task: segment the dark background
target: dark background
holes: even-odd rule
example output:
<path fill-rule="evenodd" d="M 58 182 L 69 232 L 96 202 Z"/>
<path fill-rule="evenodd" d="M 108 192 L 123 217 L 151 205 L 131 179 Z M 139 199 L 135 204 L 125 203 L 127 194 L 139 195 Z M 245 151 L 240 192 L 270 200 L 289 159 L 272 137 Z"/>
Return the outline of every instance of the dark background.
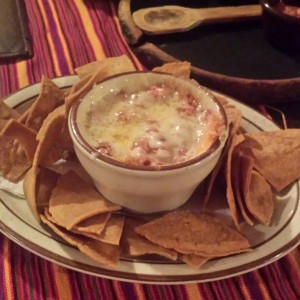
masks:
<path fill-rule="evenodd" d="M 171 34 L 158 36 L 143 36 L 143 42 L 151 42 L 164 51 L 181 60 L 186 60 L 191 62 L 195 66 L 208 71 L 225 75 L 236 77 L 254 79 L 287 79 L 295 77 L 300 77 L 300 52 L 289 52 L 278 49 L 272 45 L 265 39 L 262 26 L 260 19 L 253 21 L 249 21 L 227 24 L 222 24 L 198 27 L 188 32 Z M 146 1 L 132 0 L 131 5 L 132 12 L 138 9 L 154 6 L 167 5 L 178 5 L 195 8 L 205 7 L 239 5 L 254 4 L 258 4 L 258 1 L 248 0 L 228 0 L 174 1 L 167 0 L 163 1 L 155 0 Z M 272 104 L 272 106 L 280 110 L 286 115 L 289 127 L 300 127 L 300 98 L 297 102 Z M 280 114 L 267 107 L 268 112 L 277 120 L 282 124 Z"/>

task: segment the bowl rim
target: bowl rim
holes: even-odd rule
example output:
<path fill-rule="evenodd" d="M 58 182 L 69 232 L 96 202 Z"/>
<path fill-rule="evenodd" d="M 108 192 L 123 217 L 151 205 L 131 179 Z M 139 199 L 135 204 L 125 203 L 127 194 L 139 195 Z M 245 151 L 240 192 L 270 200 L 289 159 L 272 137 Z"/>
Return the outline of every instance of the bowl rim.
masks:
<path fill-rule="evenodd" d="M 285 21 L 297 24 L 300 24 L 300 19 L 299 17 L 295 17 L 288 14 L 284 13 L 274 7 L 281 2 L 281 0 L 277 0 L 276 3 L 272 4 L 270 0 L 260 0 L 260 2 L 262 6 L 264 11 L 266 11 L 274 16 L 279 18 Z M 290 4 L 287 4 L 283 2 L 283 4 L 288 5 Z M 300 6 L 299 7 L 300 9 Z"/>
<path fill-rule="evenodd" d="M 146 166 L 135 165 L 123 162 L 100 153 L 97 149 L 88 144 L 82 136 L 76 121 L 77 112 L 83 99 L 91 90 L 91 89 L 81 95 L 70 107 L 68 119 L 68 128 L 73 142 L 76 141 L 81 148 L 82 152 L 87 155 L 91 155 L 94 160 L 106 163 L 115 167 L 118 167 L 123 169 L 141 171 L 168 171 L 182 168 L 194 165 L 202 162 L 204 159 L 217 152 L 220 147 L 225 144 L 228 137 L 228 122 L 226 113 L 224 107 L 213 93 L 209 91 L 206 87 L 199 85 L 199 88 L 203 89 L 210 98 L 217 106 L 223 120 L 225 129 L 224 130 L 223 136 L 215 140 L 213 144 L 204 152 L 188 160 L 178 163 L 168 165 Z M 153 73 L 151 74 L 166 75 L 184 81 L 185 79 L 167 73 L 150 71 L 131 71 L 109 76 L 102 80 L 98 81 L 92 86 L 98 85 L 115 78 L 137 73 L 144 74 Z M 192 81 L 186 81 L 190 84 L 197 88 L 197 86 L 193 85 Z"/>

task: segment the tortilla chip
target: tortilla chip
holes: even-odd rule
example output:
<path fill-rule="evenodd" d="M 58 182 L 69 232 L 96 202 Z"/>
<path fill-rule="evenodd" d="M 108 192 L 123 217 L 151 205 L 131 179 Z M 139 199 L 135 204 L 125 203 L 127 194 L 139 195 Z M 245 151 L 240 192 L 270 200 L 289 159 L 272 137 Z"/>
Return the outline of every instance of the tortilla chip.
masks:
<path fill-rule="evenodd" d="M 49 220 L 45 215 L 41 214 L 40 217 L 41 221 L 45 224 L 49 226 L 53 231 L 55 233 L 62 238 L 71 245 L 74 246 L 78 247 L 79 244 L 84 243 L 84 240 L 88 240 L 87 239 L 83 237 L 83 238 L 58 226 Z"/>
<path fill-rule="evenodd" d="M 7 174 L 5 174 L 4 178 L 14 183 L 16 183 L 20 181 L 24 176 L 26 172 L 30 167 L 31 163 L 27 161 L 25 157 L 20 158 L 19 154 L 18 156 L 18 161 L 13 164 L 13 166 Z"/>
<path fill-rule="evenodd" d="M 12 163 L 10 158 L 10 154 L 14 145 L 14 139 L 10 137 L 2 136 L 0 134 L 0 170 L 2 175 L 4 176 L 10 171 Z"/>
<path fill-rule="evenodd" d="M 66 150 L 67 151 L 71 153 L 75 153 L 74 147 L 70 132 L 68 127 L 67 118 L 66 118 L 64 123 L 63 124 L 60 134 L 60 140 L 59 138 L 60 146 L 61 148 Z"/>
<path fill-rule="evenodd" d="M 106 225 L 99 237 L 99 240 L 106 243 L 117 245 L 119 245 L 124 226 L 125 217 L 123 216 L 112 215 L 111 217 L 106 224 Z"/>
<path fill-rule="evenodd" d="M 0 133 L 2 129 L 6 124 L 9 120 L 13 119 L 17 120 L 20 116 L 20 113 L 15 110 L 7 105 L 5 102 L 1 101 L 0 102 Z"/>
<path fill-rule="evenodd" d="M 151 70 L 154 72 L 167 73 L 184 79 L 188 79 L 190 78 L 191 68 L 191 63 L 186 61 L 181 61 L 183 62 L 174 62 L 166 63 L 163 65 L 159 67 L 156 67 Z"/>
<path fill-rule="evenodd" d="M 228 96 L 223 94 L 219 94 L 216 96 L 221 105 L 225 108 L 225 106 L 229 106 L 228 97 Z M 232 106 L 234 105 L 229 105 Z"/>
<path fill-rule="evenodd" d="M 125 55 L 120 55 L 122 56 L 112 57 L 108 57 L 104 59 L 86 64 L 75 69 L 76 74 L 81 78 L 96 73 L 100 70 L 106 67 L 110 68 L 112 73 L 113 72 L 120 73 L 120 70 L 126 70 L 121 72 L 125 72 L 134 71 L 136 70 L 133 64 L 129 58 Z"/>
<path fill-rule="evenodd" d="M 92 217 L 86 219 L 77 225 L 72 229 L 78 233 L 87 233 L 96 235 L 100 235 L 104 229 L 107 223 L 111 216 L 111 213 L 104 213 L 102 214 L 96 215 Z"/>
<path fill-rule="evenodd" d="M 119 259 L 120 249 L 116 246 L 107 244 L 80 236 L 66 230 L 56 225 L 49 220 L 44 215 L 40 215 L 42 222 L 50 227 L 56 234 L 62 238 L 71 245 L 76 247 L 83 253 L 98 262 L 107 266 L 111 267 L 115 267 Z"/>
<path fill-rule="evenodd" d="M 227 160 L 228 154 L 229 149 L 232 143 L 233 136 L 235 136 L 238 131 L 242 117 L 241 113 L 236 107 L 232 105 L 228 105 L 224 100 L 223 105 L 226 113 L 229 131 L 228 129 L 228 137 L 220 157 L 215 167 L 207 178 L 206 183 L 207 187 L 206 189 L 206 193 L 203 200 L 203 208 L 205 208 L 211 196 L 212 191 L 213 187 L 225 164 Z"/>
<path fill-rule="evenodd" d="M 2 176 L 8 180 L 15 183 L 21 180 L 26 171 L 31 167 L 31 161 L 29 161 L 24 150 L 18 142 L 14 138 L 7 136 L 0 136 L 0 171 Z"/>
<path fill-rule="evenodd" d="M 300 178 L 300 129 L 287 129 L 285 130 L 281 130 L 270 132 L 254 132 L 245 134 L 245 141 L 240 145 L 239 150 L 240 151 L 254 159 L 254 167 L 271 185 L 276 191 L 280 191 L 296 180 Z"/>
<path fill-rule="evenodd" d="M 64 108 L 65 107 L 61 106 L 52 111 L 45 120 L 37 135 L 38 145 L 35 154 L 33 165 L 40 165 L 47 166 L 52 164 L 60 159 L 64 158 L 66 149 L 62 148 L 61 137 L 61 132 L 64 125 L 65 119 L 64 112 Z"/>
<path fill-rule="evenodd" d="M 74 102 L 90 90 L 93 86 L 95 84 L 110 76 L 126 72 L 134 71 L 136 70 L 130 59 L 126 55 L 116 57 L 106 58 L 103 60 L 89 66 L 84 66 L 76 69 L 79 74 L 85 74 L 79 82 L 74 85 L 70 90 L 65 100 L 66 116 L 68 116 L 69 111 Z M 85 67 L 88 71 L 87 72 L 83 71 Z"/>
<path fill-rule="evenodd" d="M 233 105 L 229 104 L 226 104 L 223 106 L 225 111 L 229 128 L 229 136 L 231 136 L 235 135 L 238 131 L 239 130 L 242 118 L 242 115 L 240 110 L 238 109 Z"/>
<path fill-rule="evenodd" d="M 122 255 L 127 256 L 133 256 L 131 257 L 141 256 L 149 254 L 153 254 L 168 258 L 169 259 L 175 261 L 177 258 L 177 252 L 173 250 L 164 248 L 153 243 L 148 240 L 135 232 L 135 228 L 145 223 L 144 221 L 136 218 L 126 217 L 125 224 L 121 241 Z"/>
<path fill-rule="evenodd" d="M 236 203 L 236 200 L 234 196 L 234 193 L 232 185 L 232 155 L 234 148 L 244 140 L 244 136 L 242 135 L 235 134 L 232 138 L 232 140 L 228 150 L 226 164 L 225 168 L 226 190 L 226 196 L 230 211 L 233 221 L 237 229 L 240 229 L 240 225 L 239 214 Z"/>
<path fill-rule="evenodd" d="M 249 189 L 245 197 L 245 201 L 248 209 L 257 220 L 261 223 L 267 226 L 270 225 L 274 209 L 274 205 L 273 194 L 270 186 L 266 180 L 257 172 L 253 171 L 250 182 Z"/>
<path fill-rule="evenodd" d="M 15 140 L 17 140 L 21 147 L 22 147 L 29 162 L 32 162 L 36 150 L 37 144 L 36 137 L 36 133 L 22 124 L 17 121 L 13 119 L 11 119 L 6 125 L 3 129 L 1 134 L 5 136 L 9 136 Z"/>
<path fill-rule="evenodd" d="M 73 232 L 84 235 L 93 239 L 99 240 L 99 241 L 110 244 L 115 245 L 119 245 L 121 236 L 123 230 L 125 217 L 123 216 L 116 216 L 112 215 L 107 221 L 105 225 L 104 223 L 103 229 L 99 234 L 94 232 L 88 232 L 85 227 L 83 231 L 81 227 L 81 230 L 78 230 L 78 227 L 81 226 L 83 222 L 81 222 L 79 226 L 75 226 L 72 230 Z M 98 217 L 102 215 L 97 216 Z"/>
<path fill-rule="evenodd" d="M 68 160 L 62 159 L 47 167 L 48 168 L 53 171 L 60 174 L 64 174 L 70 171 L 73 171 L 80 176 L 83 180 L 92 184 L 93 184 L 93 181 L 89 174 L 86 171 L 78 160 L 77 156 L 74 156 L 73 159 L 69 156 L 68 155 Z"/>
<path fill-rule="evenodd" d="M 32 167 L 26 174 L 24 179 L 23 186 L 25 197 L 30 208 L 35 218 L 39 221 L 39 217 L 42 210 L 43 211 L 45 206 L 48 206 L 50 197 L 52 190 L 56 184 L 59 174 L 45 168 L 39 168 L 37 169 Z"/>
<path fill-rule="evenodd" d="M 105 66 L 105 62 L 101 61 L 94 61 L 82 66 L 75 68 L 75 72 L 80 78 L 81 79 L 85 77 L 86 76 L 90 75 L 95 72 L 96 72 L 97 69 L 103 67 L 104 64 Z"/>
<path fill-rule="evenodd" d="M 116 267 L 120 257 L 120 249 L 118 246 L 104 243 L 96 240 L 91 239 L 83 243 L 79 244 L 78 247 L 80 251 L 88 256 L 94 260 L 100 263 L 113 268 Z"/>
<path fill-rule="evenodd" d="M 57 181 L 59 177 L 59 174 L 50 170 L 46 168 L 39 168 L 39 170 L 37 175 L 37 179 L 36 194 L 37 192 L 36 200 L 37 206 L 44 207 L 48 206 L 52 190 L 56 185 Z"/>
<path fill-rule="evenodd" d="M 228 138 L 226 142 L 222 152 L 218 161 L 216 165 L 210 174 L 205 181 L 206 183 L 206 192 L 203 199 L 203 210 L 205 210 L 209 200 L 210 200 L 212 194 L 213 188 L 216 182 L 218 177 L 220 174 L 226 160 L 227 155 L 230 144 L 230 139 Z"/>
<path fill-rule="evenodd" d="M 30 108 L 25 124 L 26 126 L 35 131 L 38 132 L 43 123 L 44 120 L 48 115 L 51 112 L 57 107 L 63 104 L 65 96 L 65 94 L 55 83 L 45 76 L 43 76 L 41 82 L 41 91 L 39 96 L 34 102 Z"/>
<path fill-rule="evenodd" d="M 195 269 L 199 269 L 210 259 L 201 256 L 190 254 L 181 254 L 179 258 L 188 265 Z"/>
<path fill-rule="evenodd" d="M 243 217 L 247 224 L 253 226 L 254 224 L 252 217 L 247 208 L 245 202 L 244 192 L 244 188 L 243 188 L 251 177 L 252 170 L 254 165 L 253 159 L 236 152 L 233 152 L 232 161 L 232 186 L 234 194 L 234 198 L 235 198 L 241 213 Z"/>
<path fill-rule="evenodd" d="M 112 203 L 107 200 L 99 193 L 95 190 L 94 186 L 86 182 L 78 175 L 75 172 L 71 171 L 59 177 L 56 187 L 53 189 L 49 204 L 49 210 L 56 223 L 69 230 L 84 220 L 90 217 L 103 213 L 107 213 L 121 209 L 121 207 Z"/>
<path fill-rule="evenodd" d="M 244 236 L 221 221 L 218 217 L 211 214 L 197 213 L 183 210 L 181 211 L 175 211 L 168 213 L 162 217 L 140 226 L 136 227 L 136 232 L 156 244 L 169 249 L 173 249 L 184 254 L 193 254 L 209 258 L 216 257 L 220 257 L 242 252 L 249 250 L 250 245 L 248 241 Z"/>

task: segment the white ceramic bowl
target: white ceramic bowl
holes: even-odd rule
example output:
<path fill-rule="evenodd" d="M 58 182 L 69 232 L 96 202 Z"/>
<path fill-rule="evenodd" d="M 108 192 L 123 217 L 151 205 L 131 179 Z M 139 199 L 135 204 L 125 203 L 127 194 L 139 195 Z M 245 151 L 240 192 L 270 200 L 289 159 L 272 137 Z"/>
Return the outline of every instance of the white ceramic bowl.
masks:
<path fill-rule="evenodd" d="M 132 72 L 111 77 L 103 81 L 97 85 L 79 101 L 73 105 L 70 111 L 68 122 L 69 129 L 77 156 L 82 165 L 94 181 L 96 187 L 100 193 L 110 201 L 133 211 L 141 213 L 151 213 L 171 210 L 180 206 L 186 202 L 200 183 L 201 183 L 214 168 L 220 156 L 227 137 L 227 122 L 225 113 L 222 107 L 213 95 L 205 89 L 196 85 L 191 81 L 177 78 L 170 75 L 150 72 Z M 82 114 L 82 103 L 89 101 L 93 101 L 95 97 L 100 97 L 104 94 L 115 89 L 120 89 L 130 87 L 130 92 L 135 92 L 150 85 L 159 83 L 162 82 L 169 82 L 179 89 L 182 88 L 190 90 L 196 99 L 203 102 L 205 107 L 220 114 L 224 127 L 219 137 L 211 146 L 207 151 L 186 161 L 174 164 L 168 165 L 150 167 L 133 165 L 119 161 L 105 155 L 101 154 L 86 141 L 82 135 L 77 121 L 78 115 Z"/>

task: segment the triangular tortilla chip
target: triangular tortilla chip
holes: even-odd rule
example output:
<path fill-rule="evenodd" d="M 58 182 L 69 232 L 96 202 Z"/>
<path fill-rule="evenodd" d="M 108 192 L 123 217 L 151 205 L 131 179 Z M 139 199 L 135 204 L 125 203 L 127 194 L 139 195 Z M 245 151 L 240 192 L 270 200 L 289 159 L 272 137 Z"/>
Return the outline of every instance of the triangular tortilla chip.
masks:
<path fill-rule="evenodd" d="M 10 154 L 14 145 L 14 139 L 10 137 L 2 136 L 0 134 L 0 169 L 2 176 L 4 176 L 10 171 L 12 163 L 15 161 L 11 159 L 10 158 Z"/>
<path fill-rule="evenodd" d="M 151 70 L 154 72 L 167 73 L 181 78 L 188 79 L 190 78 L 191 68 L 191 63 L 186 61 L 181 61 L 183 62 L 176 62 L 166 63 L 163 65 L 159 67 L 156 67 Z"/>
<path fill-rule="evenodd" d="M 71 245 L 74 246 L 79 247 L 77 246 L 81 243 L 84 243 L 84 240 L 87 240 L 87 238 L 81 237 L 60 227 L 55 224 L 48 219 L 49 218 L 42 214 L 39 216 L 42 222 L 50 227 L 54 232 L 55 233 L 62 238 Z"/>
<path fill-rule="evenodd" d="M 65 150 L 62 146 L 61 139 L 61 132 L 65 121 L 64 108 L 65 107 L 61 106 L 52 111 L 45 120 L 37 135 L 38 145 L 35 154 L 33 165 L 39 166 L 40 165 L 47 166 L 52 164 L 60 159 L 64 157 Z"/>
<path fill-rule="evenodd" d="M 261 223 L 268 226 L 271 221 L 274 209 L 273 193 L 270 186 L 266 180 L 257 172 L 253 171 L 251 177 L 249 189 L 245 197 L 245 201 L 248 209 L 257 220 Z"/>
<path fill-rule="evenodd" d="M 82 166 L 78 160 L 76 155 L 72 160 L 70 156 L 68 156 L 68 160 L 63 159 L 47 167 L 48 168 L 53 171 L 60 174 L 64 174 L 70 171 L 74 171 L 76 173 L 83 179 L 87 182 L 92 183 L 93 183 L 93 181 L 89 174 L 86 171 Z"/>
<path fill-rule="evenodd" d="M 237 131 L 239 130 L 242 118 L 242 115 L 240 110 L 238 109 L 233 105 L 229 104 L 226 104 L 223 106 L 225 111 L 229 128 L 229 136 L 232 136 L 239 132 Z"/>
<path fill-rule="evenodd" d="M 65 100 L 66 116 L 68 116 L 69 111 L 74 102 L 79 99 L 79 98 L 90 90 L 93 86 L 95 84 L 110 76 L 126 72 L 134 71 L 136 70 L 133 64 L 127 56 L 123 55 L 122 56 L 109 58 L 104 59 L 104 60 L 92 65 L 91 68 L 93 71 L 89 70 L 82 79 L 71 88 Z M 78 73 L 84 72 L 78 68 L 77 71 Z"/>
<path fill-rule="evenodd" d="M 205 210 L 209 200 L 210 199 L 212 194 L 213 188 L 222 169 L 226 160 L 227 155 L 230 144 L 231 139 L 227 139 L 227 140 L 224 147 L 219 159 L 216 165 L 210 174 L 205 181 L 206 185 L 206 192 L 203 199 L 203 210 Z"/>
<path fill-rule="evenodd" d="M 43 223 L 47 225 L 59 236 L 71 245 L 77 247 L 83 253 L 96 261 L 107 266 L 111 267 L 115 267 L 119 259 L 120 251 L 119 247 L 112 245 L 103 243 L 99 241 L 89 239 L 82 236 L 79 236 L 60 227 L 51 222 L 46 216 L 42 215 L 40 217 Z"/>
<path fill-rule="evenodd" d="M 26 171 L 31 167 L 31 161 L 27 158 L 24 150 L 18 142 L 13 138 L 9 136 L 5 136 L 1 135 L 0 138 L 0 172 L 3 177 L 10 181 L 15 183 L 21 180 Z"/>
<path fill-rule="evenodd" d="M 226 189 L 226 196 L 230 211 L 232 218 L 237 229 L 240 229 L 240 222 L 239 213 L 232 185 L 232 155 L 234 148 L 244 140 L 244 136 L 240 134 L 235 134 L 232 138 L 231 144 L 228 149 L 226 165 L 225 169 Z"/>
<path fill-rule="evenodd" d="M 85 233 L 97 235 L 99 236 L 103 231 L 107 223 L 111 216 L 111 215 L 110 211 L 109 213 L 104 213 L 90 217 L 81 222 L 77 225 L 73 227 L 73 231 L 75 231 L 78 233 Z"/>
<path fill-rule="evenodd" d="M 112 203 L 107 200 L 99 193 L 95 190 L 94 186 L 86 182 L 74 172 L 72 171 L 60 176 L 56 186 L 53 190 L 49 203 L 49 209 L 50 213 L 55 220 L 57 224 L 69 230 L 87 218 L 100 214 L 115 211 L 121 209 L 121 207 Z"/>
<path fill-rule="evenodd" d="M 163 247 L 176 250 L 177 251 L 184 254 L 194 254 L 208 258 L 225 256 L 246 251 L 249 250 L 250 245 L 247 239 L 241 234 L 224 223 L 217 217 L 211 214 L 201 214 L 183 210 L 181 211 L 175 211 L 168 213 L 162 217 L 140 226 L 136 227 L 136 232 L 150 240 L 152 242 Z"/>
<path fill-rule="evenodd" d="M 210 259 L 198 255 L 190 254 L 181 254 L 180 257 L 180 259 L 188 265 L 195 269 L 199 269 Z"/>
<path fill-rule="evenodd" d="M 76 229 L 79 227 L 75 226 L 72 230 L 73 232 L 84 235 L 93 239 L 99 240 L 99 241 L 110 244 L 115 245 L 119 245 L 121 236 L 123 230 L 125 217 L 123 216 L 118 216 L 112 215 L 106 223 L 105 226 L 100 234 L 80 230 Z"/>
<path fill-rule="evenodd" d="M 232 162 L 232 187 L 234 194 L 234 198 L 236 201 L 240 210 L 241 214 L 248 225 L 254 226 L 254 222 L 252 220 L 251 215 L 246 207 L 244 195 L 243 191 L 243 187 L 245 183 L 251 176 L 252 171 L 254 164 L 253 159 L 252 159 L 237 152 L 233 151 Z"/>
<path fill-rule="evenodd" d="M 52 190 L 55 186 L 57 182 L 59 175 L 59 174 L 50 170 L 46 168 L 39 168 L 37 179 L 36 194 L 37 192 L 37 206 L 44 207 L 48 206 Z"/>
<path fill-rule="evenodd" d="M 65 94 L 55 83 L 45 76 L 43 76 L 41 82 L 41 90 L 40 94 L 31 107 L 30 107 L 28 115 L 26 120 L 25 125 L 35 131 L 38 132 L 43 123 L 44 120 L 48 115 L 51 112 L 57 107 L 63 104 L 65 96 Z"/>
<path fill-rule="evenodd" d="M 22 178 L 24 174 L 30 167 L 32 163 L 37 144 L 36 139 L 36 133 L 14 119 L 10 119 L 2 130 L 0 138 L 0 170 L 2 171 L 2 175 L 7 179 L 13 182 L 18 182 Z"/>
<path fill-rule="evenodd" d="M 245 134 L 245 140 L 239 147 L 239 151 L 241 151 L 254 159 L 254 165 L 256 170 L 263 175 L 263 176 L 271 185 L 276 191 L 280 191 L 296 180 L 300 178 L 300 129 L 288 129 L 284 130 L 279 130 L 271 132 L 254 132 Z"/>
<path fill-rule="evenodd" d="M 120 55 L 122 56 L 112 57 L 108 57 L 104 59 L 86 64 L 75 69 L 76 74 L 81 78 L 82 78 L 89 75 L 97 73 L 100 70 L 108 67 L 109 68 L 111 73 L 117 72 L 114 74 L 120 73 L 120 70 L 126 70 L 121 72 L 125 72 L 134 71 L 136 70 L 131 60 L 125 55 Z"/>
<path fill-rule="evenodd" d="M 40 214 L 44 207 L 48 205 L 50 197 L 52 190 L 56 184 L 59 174 L 45 168 L 36 168 L 38 169 L 32 167 L 26 174 L 24 179 L 23 186 L 25 197 L 32 212 L 36 219 L 39 221 Z"/>
<path fill-rule="evenodd" d="M 116 267 L 120 257 L 120 250 L 119 246 L 114 245 L 110 244 L 107 244 L 97 240 L 90 239 L 84 243 L 79 244 L 78 247 L 80 251 L 94 260 L 100 263 L 113 268 Z"/>
<path fill-rule="evenodd" d="M 229 106 L 228 97 L 227 95 L 223 94 L 219 94 L 216 96 L 218 100 L 220 103 L 224 108 L 225 110 L 225 106 Z"/>
<path fill-rule="evenodd" d="M 106 224 L 105 228 L 104 229 L 100 235 L 99 240 L 106 243 L 117 245 L 119 245 L 124 226 L 125 218 L 124 216 L 112 215 L 111 217 Z"/>
<path fill-rule="evenodd" d="M 173 250 L 164 248 L 151 242 L 142 236 L 137 234 L 135 231 L 135 228 L 145 223 L 144 221 L 136 218 L 126 217 L 125 225 L 121 241 L 122 255 L 127 256 L 140 256 L 148 254 L 153 254 L 161 256 L 173 260 L 173 261 L 177 259 L 177 252 Z"/>
<path fill-rule="evenodd" d="M 228 131 L 228 137 L 219 159 L 215 167 L 211 173 L 208 177 L 206 181 L 206 187 L 207 185 L 206 193 L 203 200 L 203 208 L 204 210 L 211 196 L 213 187 L 225 164 L 227 160 L 229 148 L 231 147 L 233 136 L 235 136 L 239 129 L 242 116 L 240 111 L 236 107 L 232 105 L 228 105 L 225 101 L 222 101 L 226 113 L 228 126 L 229 130 Z"/>
<path fill-rule="evenodd" d="M 13 119 L 17 120 L 20 116 L 20 113 L 7 105 L 5 102 L 1 101 L 0 102 L 0 133 L 2 129 L 6 124 L 9 120 Z"/>
<path fill-rule="evenodd" d="M 13 119 L 11 119 L 6 125 L 3 129 L 1 134 L 5 136 L 9 136 L 18 142 L 23 149 L 28 160 L 28 161 L 32 162 L 36 150 L 37 144 L 36 137 L 36 133 L 22 124 L 17 121 Z"/>

